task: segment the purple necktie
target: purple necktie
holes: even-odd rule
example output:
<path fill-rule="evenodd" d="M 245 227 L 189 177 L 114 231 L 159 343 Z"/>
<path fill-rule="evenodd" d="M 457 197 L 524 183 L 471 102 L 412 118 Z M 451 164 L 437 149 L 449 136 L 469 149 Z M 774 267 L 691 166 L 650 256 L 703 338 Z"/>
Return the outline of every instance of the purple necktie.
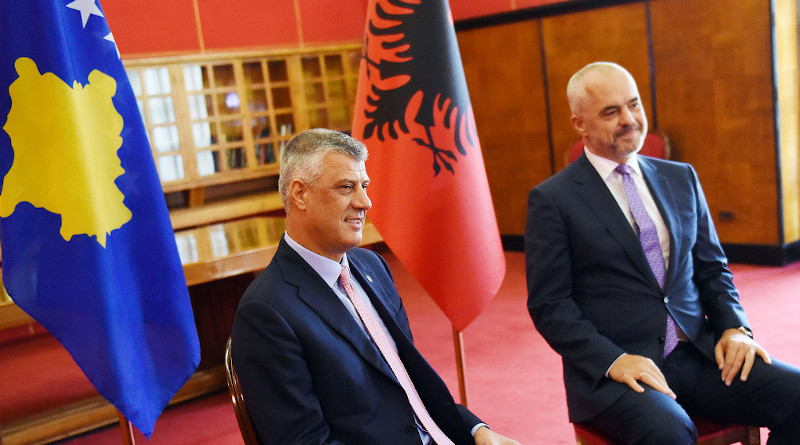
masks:
<path fill-rule="evenodd" d="M 625 192 L 634 221 L 636 230 L 642 247 L 648 262 L 659 284 L 663 289 L 665 282 L 665 266 L 656 227 L 645 208 L 631 174 L 631 167 L 625 164 L 619 164 L 615 170 L 621 176 Z M 665 338 L 664 357 L 668 356 L 678 343 L 676 324 L 672 316 L 668 312 L 667 319 L 667 326 Z"/>

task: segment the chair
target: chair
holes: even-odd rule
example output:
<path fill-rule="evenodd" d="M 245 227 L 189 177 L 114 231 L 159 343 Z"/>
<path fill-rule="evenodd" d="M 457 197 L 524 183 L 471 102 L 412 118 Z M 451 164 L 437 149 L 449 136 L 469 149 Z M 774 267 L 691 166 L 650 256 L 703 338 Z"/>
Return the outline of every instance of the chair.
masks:
<path fill-rule="evenodd" d="M 245 445 L 262 445 L 256 434 L 243 396 L 237 375 L 233 366 L 231 354 L 231 339 L 229 338 L 226 345 L 225 354 L 225 367 L 227 380 L 227 384 L 232 400 L 234 410 L 242 437 L 244 441 Z"/>
<path fill-rule="evenodd" d="M 730 424 L 720 424 L 701 418 L 692 418 L 698 430 L 698 445 L 727 445 L 736 443 L 740 443 L 744 445 L 760 445 L 760 432 L 759 427 Z M 587 425 L 578 423 L 573 425 L 575 431 L 575 435 L 578 445 L 614 445 L 613 441 L 605 437 L 599 432 Z"/>
<path fill-rule="evenodd" d="M 671 154 L 671 149 L 668 138 L 658 132 L 651 132 L 646 135 L 643 146 L 639 153 L 643 155 L 664 159 L 669 159 Z M 573 144 L 567 152 L 565 157 L 567 165 L 577 159 L 583 152 L 584 147 L 582 139 Z"/>

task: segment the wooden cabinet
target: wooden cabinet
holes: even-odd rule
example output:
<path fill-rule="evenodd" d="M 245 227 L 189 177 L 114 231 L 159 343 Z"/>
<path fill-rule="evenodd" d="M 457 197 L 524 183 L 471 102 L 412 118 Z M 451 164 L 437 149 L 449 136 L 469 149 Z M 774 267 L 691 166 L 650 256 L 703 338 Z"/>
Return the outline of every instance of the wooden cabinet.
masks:
<path fill-rule="evenodd" d="M 160 178 L 171 209 L 191 208 L 230 198 L 257 192 L 275 192 L 281 149 L 292 136 L 306 128 L 323 127 L 348 132 L 351 126 L 360 58 L 360 46 L 353 44 L 304 50 L 255 52 L 131 60 L 125 64 L 145 125 Z M 281 208 L 279 200 L 272 205 L 276 211 Z"/>

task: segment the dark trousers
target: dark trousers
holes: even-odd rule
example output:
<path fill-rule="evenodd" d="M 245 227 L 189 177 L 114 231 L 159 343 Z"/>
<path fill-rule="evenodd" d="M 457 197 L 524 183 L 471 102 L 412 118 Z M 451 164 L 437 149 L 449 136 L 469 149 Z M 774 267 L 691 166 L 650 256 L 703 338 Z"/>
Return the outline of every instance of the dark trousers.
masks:
<path fill-rule="evenodd" d="M 697 433 L 689 414 L 724 423 L 736 423 L 766 427 L 770 428 L 769 445 L 800 444 L 800 369 L 773 359 L 769 366 L 758 357 L 747 381 L 742 383 L 737 377 L 729 388 L 721 379 L 721 373 L 715 362 L 711 361 L 692 345 L 687 343 L 681 343 L 665 360 L 662 370 L 671 388 L 678 396 L 677 401 L 645 385 L 645 393 L 641 394 L 629 390 L 610 408 L 587 422 L 622 444 L 675 445 L 696 443 Z"/>

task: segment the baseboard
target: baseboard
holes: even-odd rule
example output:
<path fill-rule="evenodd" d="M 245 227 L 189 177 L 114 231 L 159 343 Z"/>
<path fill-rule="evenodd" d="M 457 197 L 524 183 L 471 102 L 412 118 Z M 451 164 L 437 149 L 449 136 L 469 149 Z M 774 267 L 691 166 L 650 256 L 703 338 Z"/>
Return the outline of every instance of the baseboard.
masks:
<path fill-rule="evenodd" d="M 723 249 L 727 256 L 730 263 L 737 263 L 768 266 L 784 266 L 795 262 L 800 261 L 800 240 L 795 242 L 783 245 L 767 245 L 745 244 L 723 243 Z M 520 252 L 524 251 L 524 235 L 501 235 L 502 244 L 505 251 L 509 251 Z"/>
<path fill-rule="evenodd" d="M 796 241 L 792 243 L 781 245 L 766 245 L 744 244 L 723 243 L 723 248 L 730 263 L 738 263 L 769 266 L 783 266 L 795 262 L 800 261 L 800 241 Z"/>
<path fill-rule="evenodd" d="M 524 235 L 501 235 L 501 240 L 504 251 L 523 252 L 524 250 Z"/>

